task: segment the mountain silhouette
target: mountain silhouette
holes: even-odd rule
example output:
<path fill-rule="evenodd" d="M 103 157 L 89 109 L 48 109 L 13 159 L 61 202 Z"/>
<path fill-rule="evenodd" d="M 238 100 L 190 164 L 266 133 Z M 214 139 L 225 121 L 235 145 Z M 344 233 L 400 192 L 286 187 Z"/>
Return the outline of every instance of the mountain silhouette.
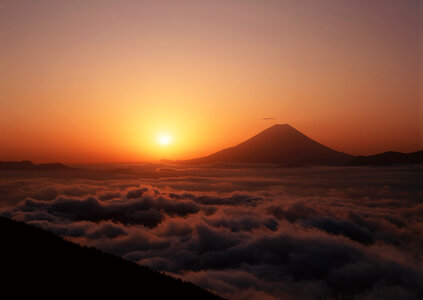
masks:
<path fill-rule="evenodd" d="M 218 300 L 222 298 L 195 285 L 136 264 L 94 248 L 82 246 L 68 241 L 48 231 L 20 222 L 5 218 L 0 216 L 0 234 L 1 238 L 0 255 L 0 264 L 3 277 L 2 282 L 2 293 L 11 295 L 16 299 L 24 298 L 57 299 L 67 298 L 84 299 L 200 299 Z"/>
<path fill-rule="evenodd" d="M 22 171 L 20 170 L 31 171 L 50 171 L 63 170 L 67 170 L 74 169 L 61 163 L 52 163 L 34 164 L 33 162 L 26 160 L 22 160 L 24 161 L 0 161 L 0 170 L 6 170 L 8 171 L 13 170 Z"/>
<path fill-rule="evenodd" d="M 423 150 L 410 153 L 405 153 L 390 151 L 374 155 L 366 156 L 358 156 L 354 157 L 351 161 L 349 161 L 347 165 L 356 166 L 363 166 L 367 165 L 372 166 L 386 166 L 400 164 L 419 164 L 423 163 Z"/>
<path fill-rule="evenodd" d="M 284 166 L 303 165 L 338 165 L 343 164 L 353 158 L 351 155 L 333 150 L 311 139 L 287 124 L 277 124 L 265 130 L 236 146 L 222 150 L 208 156 L 184 161 L 182 163 L 195 164 L 205 164 L 221 162 L 240 163 L 275 163 Z"/>

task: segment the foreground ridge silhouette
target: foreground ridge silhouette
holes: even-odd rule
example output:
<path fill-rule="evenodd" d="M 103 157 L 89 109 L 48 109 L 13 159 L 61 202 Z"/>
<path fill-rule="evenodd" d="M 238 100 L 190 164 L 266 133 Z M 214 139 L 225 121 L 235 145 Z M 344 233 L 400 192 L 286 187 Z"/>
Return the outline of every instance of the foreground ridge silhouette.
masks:
<path fill-rule="evenodd" d="M 275 163 L 285 165 L 305 164 L 318 165 L 342 165 L 354 157 L 342 152 L 336 151 L 317 142 L 306 136 L 294 128 L 287 124 L 276 124 L 245 141 L 233 147 L 225 149 L 205 157 L 183 161 L 183 163 L 194 164 L 203 164 L 219 162 L 250 163 Z"/>
<path fill-rule="evenodd" d="M 87 299 L 91 297 L 95 299 L 110 299 L 114 297 L 118 299 L 204 299 L 217 300 L 222 298 L 197 286 L 125 260 L 114 255 L 105 253 L 97 249 L 83 246 L 67 241 L 48 231 L 20 222 L 0 217 L 1 251 L 0 264 L 3 277 L 1 286 L 3 295 L 11 293 L 13 299 L 18 299 L 24 296 L 43 297 L 39 299 L 58 299 L 72 297 Z"/>

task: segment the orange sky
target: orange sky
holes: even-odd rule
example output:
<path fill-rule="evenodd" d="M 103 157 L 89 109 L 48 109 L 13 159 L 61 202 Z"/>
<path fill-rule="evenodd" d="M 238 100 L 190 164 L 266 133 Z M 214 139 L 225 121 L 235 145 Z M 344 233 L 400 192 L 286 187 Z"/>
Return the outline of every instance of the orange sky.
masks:
<path fill-rule="evenodd" d="M 423 109 L 421 103 L 422 83 L 422 6 L 419 0 L 347 1 L 249 1 L 245 0 L 173 1 L 10 1 L 0 2 L 0 160 L 18 160 L 78 162 L 139 161 L 162 158 L 181 159 L 204 155 L 234 145 L 276 123 L 287 123 L 316 140 L 332 148 L 352 154 L 370 154 L 391 150 L 410 152 L 422 149 Z M 162 133 L 173 138 L 168 146 L 158 145 L 157 138 Z"/>

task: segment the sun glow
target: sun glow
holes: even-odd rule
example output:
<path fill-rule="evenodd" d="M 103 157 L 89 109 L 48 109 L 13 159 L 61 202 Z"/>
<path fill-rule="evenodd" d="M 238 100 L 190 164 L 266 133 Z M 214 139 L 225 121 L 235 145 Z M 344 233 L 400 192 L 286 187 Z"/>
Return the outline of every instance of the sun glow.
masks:
<path fill-rule="evenodd" d="M 172 138 L 168 135 L 164 134 L 157 136 L 157 143 L 158 143 L 163 146 L 167 146 L 168 145 L 172 142 Z"/>

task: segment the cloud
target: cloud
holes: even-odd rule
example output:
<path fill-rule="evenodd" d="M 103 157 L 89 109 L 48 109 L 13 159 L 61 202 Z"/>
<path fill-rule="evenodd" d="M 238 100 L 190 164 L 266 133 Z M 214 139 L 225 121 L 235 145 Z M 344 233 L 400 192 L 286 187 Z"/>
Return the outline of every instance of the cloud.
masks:
<path fill-rule="evenodd" d="M 305 224 L 318 228 L 330 234 L 337 235 L 343 235 L 353 240 L 363 244 L 370 244 L 374 243 L 374 237 L 371 232 L 367 228 L 363 228 L 351 221 L 347 220 L 336 220 L 331 218 L 325 217 L 320 217 L 311 220 Z"/>
<path fill-rule="evenodd" d="M 308 299 L 354 297 L 358 299 L 381 299 L 392 298 L 417 299 L 423 297 L 422 244 L 423 206 L 421 202 L 421 184 L 415 177 L 419 169 L 401 166 L 394 168 L 303 168 L 179 169 L 175 166 L 171 177 L 105 180 L 72 179 L 68 183 L 55 179 L 29 178 L 0 184 L 0 195 L 6 199 L 1 204 L 0 215 L 27 222 L 52 231 L 82 244 L 94 246 L 136 262 L 190 281 L 232 299 Z"/>
<path fill-rule="evenodd" d="M 55 217 L 75 221 L 88 221 L 97 222 L 109 220 L 126 224 L 141 224 L 148 227 L 154 227 L 162 221 L 165 214 L 183 216 L 196 213 L 200 210 L 200 205 L 191 200 L 183 201 L 179 201 L 159 195 L 153 190 L 145 189 L 137 189 L 128 191 L 126 198 L 115 200 L 103 201 L 93 197 L 89 197 L 84 199 L 60 197 L 54 200 L 46 201 L 31 199 L 27 199 L 18 205 L 15 209 L 16 211 L 45 213 Z"/>

